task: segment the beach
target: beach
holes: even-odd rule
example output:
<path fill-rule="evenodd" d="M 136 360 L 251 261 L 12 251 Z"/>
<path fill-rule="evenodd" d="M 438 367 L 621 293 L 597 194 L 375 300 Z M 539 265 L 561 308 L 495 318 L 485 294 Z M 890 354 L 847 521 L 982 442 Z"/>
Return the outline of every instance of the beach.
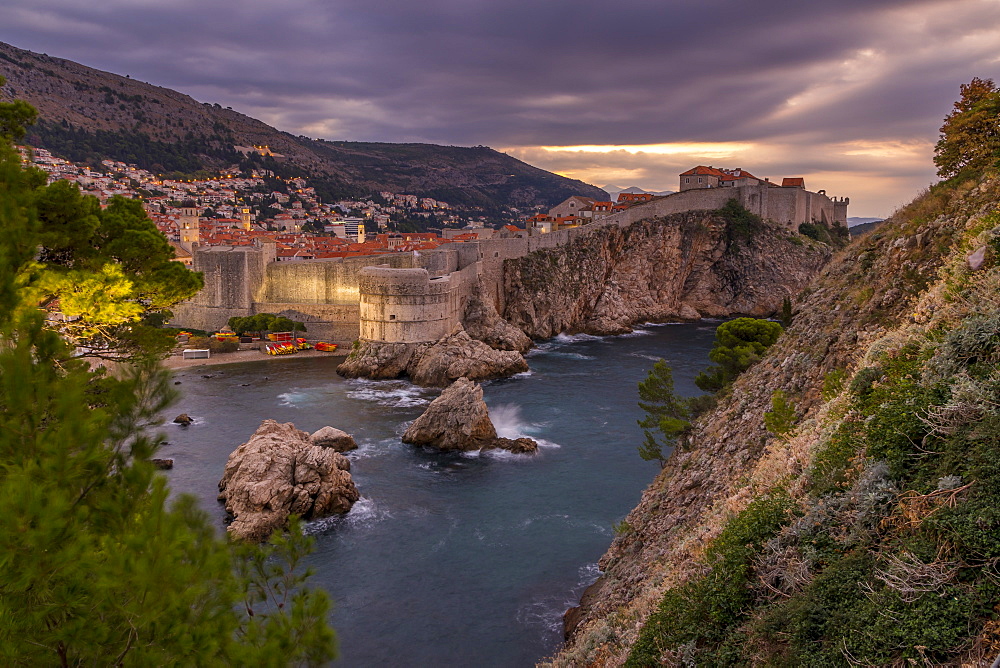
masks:
<path fill-rule="evenodd" d="M 268 355 L 256 349 L 214 354 L 209 359 L 184 359 L 180 351 L 173 353 L 163 361 L 163 367 L 172 370 L 203 366 L 212 366 L 244 362 L 276 362 L 291 359 L 302 359 L 308 357 L 346 357 L 348 353 L 340 350 L 329 352 L 318 351 L 314 349 L 304 350 L 288 355 Z"/>

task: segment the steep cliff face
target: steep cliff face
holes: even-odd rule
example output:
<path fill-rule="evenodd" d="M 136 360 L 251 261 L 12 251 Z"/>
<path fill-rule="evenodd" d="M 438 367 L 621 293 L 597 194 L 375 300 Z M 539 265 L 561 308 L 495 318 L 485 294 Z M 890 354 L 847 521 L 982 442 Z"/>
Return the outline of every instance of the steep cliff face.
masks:
<path fill-rule="evenodd" d="M 640 322 L 740 315 L 769 316 L 780 309 L 783 298 L 798 293 L 815 276 L 830 257 L 829 247 L 789 233 L 783 228 L 759 222 L 733 221 L 716 212 L 690 212 L 637 222 L 626 228 L 612 226 L 597 229 L 565 246 L 506 262 L 504 275 L 506 303 L 504 318 L 534 338 L 547 338 L 562 332 L 585 332 L 595 334 L 616 334 L 630 331 L 630 325 Z"/>
<path fill-rule="evenodd" d="M 797 297 L 795 321 L 762 361 L 743 374 L 712 412 L 702 417 L 630 514 L 600 564 L 603 574 L 568 618 L 571 639 L 552 665 L 678 665 L 882 665 L 917 662 L 923 665 L 988 665 L 1000 648 L 991 609 L 1000 603 L 991 574 L 996 565 L 1000 524 L 996 515 L 998 446 L 997 417 L 1000 349 L 999 180 L 984 179 L 935 188 L 835 257 L 815 282 Z M 796 404 L 796 428 L 774 436 L 763 423 L 775 390 L 783 390 Z M 775 526 L 749 540 L 746 527 L 760 527 L 760 509 L 779 499 Z"/>

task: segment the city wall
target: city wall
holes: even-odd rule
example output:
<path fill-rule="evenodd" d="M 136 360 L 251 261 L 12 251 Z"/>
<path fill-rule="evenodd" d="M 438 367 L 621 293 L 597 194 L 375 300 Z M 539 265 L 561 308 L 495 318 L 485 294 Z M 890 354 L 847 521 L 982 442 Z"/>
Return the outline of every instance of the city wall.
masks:
<path fill-rule="evenodd" d="M 834 201 L 822 193 L 764 184 L 737 188 L 694 189 L 672 194 L 597 220 L 585 226 L 513 238 L 499 238 L 454 244 L 431 251 L 348 258 L 277 262 L 273 242 L 254 247 L 195 248 L 193 270 L 203 272 L 206 286 L 193 300 L 175 307 L 173 325 L 212 331 L 224 327 L 230 317 L 268 312 L 305 322 L 310 338 L 324 339 L 343 344 L 362 339 L 402 342 L 434 341 L 448 333 L 460 322 L 469 298 L 480 286 L 502 312 L 506 301 L 502 290 L 504 261 L 525 256 L 531 252 L 562 246 L 581 236 L 608 225 L 626 227 L 639 220 L 688 211 L 719 209 L 734 197 L 752 213 L 796 229 L 800 221 L 846 222 L 846 200 Z"/>

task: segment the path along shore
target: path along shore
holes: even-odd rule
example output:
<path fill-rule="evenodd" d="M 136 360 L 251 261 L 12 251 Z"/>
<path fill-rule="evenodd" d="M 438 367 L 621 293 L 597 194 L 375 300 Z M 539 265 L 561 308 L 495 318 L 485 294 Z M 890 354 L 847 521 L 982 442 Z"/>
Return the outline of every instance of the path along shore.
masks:
<path fill-rule="evenodd" d="M 211 366 L 245 362 L 268 362 L 292 359 L 301 359 L 305 357 L 336 357 L 345 358 L 349 352 L 340 350 L 329 352 L 324 352 L 313 349 L 300 351 L 287 355 L 268 355 L 256 349 L 238 351 L 230 353 L 221 353 L 213 354 L 209 359 L 183 359 L 182 354 L 178 352 L 171 355 L 163 361 L 163 367 L 172 370 L 203 366 Z"/>

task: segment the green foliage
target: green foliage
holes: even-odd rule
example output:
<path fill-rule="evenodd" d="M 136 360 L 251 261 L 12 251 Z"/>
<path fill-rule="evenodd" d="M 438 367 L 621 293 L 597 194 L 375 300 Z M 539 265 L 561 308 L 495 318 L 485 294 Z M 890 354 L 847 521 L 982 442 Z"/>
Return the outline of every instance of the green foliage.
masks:
<path fill-rule="evenodd" d="M 0 103 L 0 142 L 20 141 L 24 136 L 28 126 L 32 125 L 37 120 L 37 112 L 32 106 L 21 100 L 13 100 L 13 101 Z M 0 75 L 0 89 L 5 85 L 6 79 Z"/>
<path fill-rule="evenodd" d="M 945 119 L 940 131 L 940 138 L 935 147 L 934 161 L 940 176 L 946 178 L 955 176 L 967 169 L 978 171 L 995 166 L 1000 155 L 1000 92 L 991 79 L 976 78 L 960 87 L 961 98 L 954 103 L 954 109 Z"/>
<path fill-rule="evenodd" d="M 767 430 L 775 436 L 783 436 L 788 433 L 794 428 L 797 418 L 795 402 L 789 399 L 784 391 L 779 389 L 774 391 L 771 401 L 772 409 L 764 414 L 764 423 Z"/>
<path fill-rule="evenodd" d="M 188 178 L 213 163 L 217 165 L 237 163 L 241 156 L 232 148 L 235 141 L 232 137 L 220 134 L 210 136 L 189 134 L 183 138 L 170 142 L 153 139 L 148 133 L 125 129 L 92 131 L 69 124 L 65 125 L 41 120 L 29 134 L 28 138 L 32 145 L 43 146 L 54 153 L 74 162 L 99 165 L 102 159 L 112 159 L 135 165 L 159 174 L 174 173 Z"/>
<path fill-rule="evenodd" d="M 704 391 L 717 392 L 732 383 L 738 375 L 761 359 L 766 349 L 775 343 L 783 330 L 780 324 L 766 320 L 750 318 L 738 318 L 718 326 L 716 333 L 716 340 L 709 357 L 716 365 L 699 374 L 695 380 L 696 385 Z"/>
<path fill-rule="evenodd" d="M 646 413 L 645 417 L 637 422 L 643 428 L 644 442 L 639 448 L 640 456 L 645 460 L 659 460 L 662 466 L 666 460 L 664 449 L 673 447 L 679 438 L 691 427 L 690 423 L 691 413 L 686 401 L 675 394 L 671 368 L 666 364 L 665 360 L 660 359 L 654 365 L 644 380 L 639 383 L 640 408 Z"/>
<path fill-rule="evenodd" d="M 228 325 L 236 334 L 241 335 L 248 333 L 276 332 L 293 331 L 291 330 L 305 332 L 307 327 L 301 322 L 292 320 L 286 317 L 268 313 L 260 313 L 251 316 L 243 317 L 231 317 L 228 321 Z"/>
<path fill-rule="evenodd" d="M 189 340 L 189 347 L 196 349 L 208 349 L 212 353 L 227 353 L 236 352 L 239 348 L 239 343 L 229 338 L 221 341 L 214 337 L 205 336 L 203 337 L 191 337 Z"/>
<path fill-rule="evenodd" d="M 728 223 L 726 228 L 727 240 L 727 249 L 731 250 L 738 247 L 741 242 L 747 242 L 763 225 L 762 219 L 742 206 L 737 199 L 733 198 L 717 211 Z"/>
<path fill-rule="evenodd" d="M 48 327 L 34 297 L 38 281 L 51 268 L 34 260 L 47 224 L 37 207 L 37 173 L 23 170 L 11 146 L 0 141 L 0 275 L 0 665 L 278 665 L 327 662 L 335 656 L 334 635 L 325 622 L 329 604 L 326 594 L 302 587 L 301 559 L 309 543 L 298 534 L 279 539 L 262 555 L 247 547 L 234 554 L 230 545 L 216 538 L 210 519 L 186 496 L 167 506 L 169 490 L 149 462 L 161 438 L 147 433 L 173 397 L 168 375 L 147 359 L 136 365 L 122 364 L 117 375 L 94 369 L 74 354 L 65 337 Z M 66 271 L 77 272 L 82 282 L 89 265 L 114 278 L 107 265 L 145 277 L 126 257 L 110 264 L 103 249 L 74 244 L 75 234 L 68 234 Z M 253 600 L 253 611 L 240 603 Z M 268 592 L 268 604 L 258 594 Z"/>
<path fill-rule="evenodd" d="M 794 316 L 791 298 L 788 295 L 783 298 L 780 318 L 782 326 L 787 329 L 791 324 Z"/>
<path fill-rule="evenodd" d="M 646 622 L 625 666 L 637 667 L 660 665 L 663 653 L 696 653 L 699 665 L 727 665 L 732 663 L 733 643 L 726 641 L 734 628 L 745 620 L 754 595 L 750 586 L 754 561 L 762 546 L 790 517 L 791 502 L 785 495 L 757 498 L 742 512 L 731 520 L 706 551 L 705 560 L 712 570 L 704 577 L 667 591 L 658 608 Z"/>
<path fill-rule="evenodd" d="M 835 369 L 824 375 L 821 397 L 825 401 L 829 401 L 838 395 L 842 391 L 844 383 L 847 377 L 847 371 L 844 369 Z"/>
<path fill-rule="evenodd" d="M 799 233 L 805 236 L 825 244 L 832 244 L 832 239 L 828 230 L 822 223 L 811 223 L 807 222 L 799 224 Z"/>
<path fill-rule="evenodd" d="M 19 263 L 17 285 L 24 308 L 41 308 L 60 315 L 51 325 L 90 356 L 122 358 L 165 352 L 171 344 L 169 337 L 158 337 L 151 324 L 154 315 L 195 294 L 202 286 L 201 276 L 172 261 L 174 251 L 146 215 L 139 202 L 115 196 L 103 210 L 96 198 L 82 195 L 77 185 L 61 180 L 45 186 L 44 176 L 9 162 L 17 158 L 8 156 L 0 175 L 0 192 L 4 193 L 8 216 L 22 216 L 32 222 L 31 235 L 24 238 L 35 244 L 37 261 Z"/>

